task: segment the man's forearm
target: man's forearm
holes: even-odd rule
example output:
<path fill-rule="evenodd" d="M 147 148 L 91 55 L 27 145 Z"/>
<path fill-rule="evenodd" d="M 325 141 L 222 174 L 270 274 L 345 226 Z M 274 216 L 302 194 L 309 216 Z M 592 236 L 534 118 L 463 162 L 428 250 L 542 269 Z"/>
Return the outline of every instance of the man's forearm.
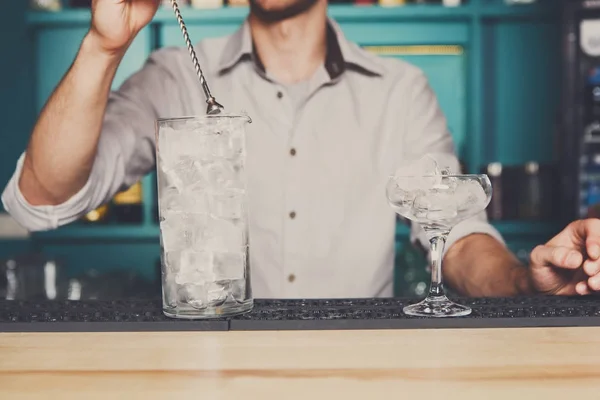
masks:
<path fill-rule="evenodd" d="M 22 173 L 19 182 L 19 187 L 25 198 L 33 205 L 54 205 L 64 202 L 82 188 L 89 177 L 95 156 L 105 110 L 112 82 L 122 55 L 107 54 L 98 49 L 93 37 L 88 35 L 84 40 L 74 63 L 46 104 L 36 124 L 27 150 Z"/>
<path fill-rule="evenodd" d="M 493 237 L 483 234 L 472 234 L 456 242 L 449 248 L 443 261 L 444 280 L 454 289 L 465 295 L 476 297 L 497 296 L 512 296 L 531 293 L 533 292 L 525 266 L 507 249 Z"/>

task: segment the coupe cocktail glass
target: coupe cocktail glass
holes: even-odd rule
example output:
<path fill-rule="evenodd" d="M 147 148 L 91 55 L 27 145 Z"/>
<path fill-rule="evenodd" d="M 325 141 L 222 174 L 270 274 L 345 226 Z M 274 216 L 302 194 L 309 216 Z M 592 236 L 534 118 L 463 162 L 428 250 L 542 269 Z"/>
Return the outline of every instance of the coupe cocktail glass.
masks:
<path fill-rule="evenodd" d="M 471 313 L 471 308 L 451 302 L 445 294 L 442 277 L 442 256 L 448 235 L 453 227 L 460 222 L 485 210 L 491 199 L 492 187 L 488 175 L 466 175 L 432 174 L 417 176 L 403 176 L 397 175 L 390 177 L 387 186 L 387 198 L 392 208 L 398 215 L 421 225 L 430 242 L 432 270 L 431 283 L 427 297 L 421 302 L 405 307 L 403 311 L 408 315 L 417 316 L 448 317 L 453 316 L 464 316 Z"/>

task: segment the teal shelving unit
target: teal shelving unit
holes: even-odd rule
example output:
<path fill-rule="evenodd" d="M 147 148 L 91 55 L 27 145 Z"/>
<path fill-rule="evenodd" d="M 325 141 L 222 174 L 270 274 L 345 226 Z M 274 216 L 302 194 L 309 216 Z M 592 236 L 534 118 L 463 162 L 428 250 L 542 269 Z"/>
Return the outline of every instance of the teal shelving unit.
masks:
<path fill-rule="evenodd" d="M 159 230 L 157 225 L 151 224 L 146 224 L 141 226 L 128 226 L 116 225 L 94 226 L 84 226 L 75 225 L 65 226 L 53 231 L 41 232 L 34 234 L 38 239 L 51 240 L 65 239 L 72 240 L 118 240 L 127 239 L 158 240 L 159 236 Z M 499 232 L 505 236 L 525 236 L 542 237 L 559 232 L 560 228 L 560 224 L 553 222 L 546 222 L 503 221 L 492 223 Z M 398 240 L 403 240 L 407 239 L 410 233 L 410 229 L 405 225 L 399 224 L 397 229 L 396 236 Z"/>
<path fill-rule="evenodd" d="M 428 77 L 448 120 L 448 124 L 456 143 L 458 153 L 470 172 L 478 172 L 482 165 L 494 161 L 510 164 L 521 164 L 531 160 L 549 164 L 554 158 L 553 137 L 558 109 L 559 45 L 558 2 L 547 0 L 529 5 L 509 6 L 502 0 L 474 0 L 457 8 L 435 5 L 409 5 L 396 7 L 331 5 L 329 11 L 349 39 L 384 57 L 400 57 L 422 68 Z M 84 247 L 88 258 L 107 261 L 103 253 L 111 246 L 121 252 L 126 252 L 128 261 L 136 260 L 142 269 L 153 264 L 158 254 L 158 228 L 154 221 L 153 173 L 143 180 L 145 206 L 143 224 L 136 226 L 89 226 L 74 224 L 49 232 L 33 234 L 34 245 L 49 252 L 72 252 L 72 260 L 80 262 Z M 56 12 L 27 12 L 24 17 L 32 44 L 35 72 L 35 105 L 32 114 L 40 110 L 51 92 L 70 65 L 88 28 L 90 15 L 88 10 L 73 9 Z M 130 75 L 141 67 L 152 50 L 165 46 L 182 46 L 181 34 L 171 10 L 166 8 L 159 11 L 150 26 L 140 33 L 121 64 L 113 87 L 117 87 Z M 202 10 L 186 8 L 183 13 L 193 40 L 228 34 L 234 31 L 248 14 L 247 7 Z M 512 221 L 494 223 L 514 251 L 522 255 L 560 230 L 554 221 Z M 408 240 L 408 229 L 400 224 L 397 231 L 398 250 L 402 251 Z"/>
<path fill-rule="evenodd" d="M 409 20 L 458 21 L 469 21 L 475 19 L 510 19 L 508 20 L 551 18 L 556 17 L 556 2 L 551 1 L 515 6 L 506 6 L 503 1 L 476 1 L 456 7 L 444 7 L 440 5 L 420 4 L 392 7 L 382 7 L 377 5 L 359 6 L 340 4 L 330 5 L 328 14 L 337 20 L 350 21 L 357 21 L 363 23 L 379 23 L 387 21 Z M 238 23 L 247 16 L 249 10 L 245 7 L 227 7 L 211 9 L 197 9 L 189 8 L 183 8 L 186 23 Z M 87 9 L 68 9 L 57 12 L 28 12 L 26 21 L 31 25 L 57 25 L 61 26 L 71 23 L 88 23 L 90 14 Z M 173 15 L 171 8 L 166 8 L 158 11 L 153 21 L 154 24 L 174 24 Z"/>

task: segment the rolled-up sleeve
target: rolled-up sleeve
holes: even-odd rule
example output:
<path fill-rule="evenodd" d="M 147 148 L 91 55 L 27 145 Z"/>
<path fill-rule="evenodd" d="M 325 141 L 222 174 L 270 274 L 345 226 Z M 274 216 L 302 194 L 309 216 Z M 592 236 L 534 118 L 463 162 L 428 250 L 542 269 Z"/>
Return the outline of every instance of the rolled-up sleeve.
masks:
<path fill-rule="evenodd" d="M 2 194 L 2 202 L 5 209 L 21 226 L 30 231 L 40 231 L 53 229 L 72 222 L 84 214 L 102 203 L 99 197 L 102 193 L 96 188 L 110 184 L 107 180 L 112 174 L 103 174 L 104 162 L 96 162 L 91 174 L 84 186 L 74 195 L 62 204 L 56 205 L 32 205 L 25 198 L 21 192 L 18 183 L 22 171 L 25 153 L 19 157 L 14 173 Z"/>
<path fill-rule="evenodd" d="M 28 202 L 21 192 L 18 184 L 22 171 L 25 153 L 18 159 L 14 173 L 3 191 L 1 199 L 5 210 L 22 226 L 30 231 L 40 231 L 53 229 L 72 222 L 94 209 L 110 200 L 115 193 L 133 184 L 150 171 L 155 161 L 154 138 L 155 121 L 162 109 L 163 103 L 168 103 L 169 88 L 173 88 L 172 77 L 161 65 L 163 61 L 168 58 L 168 50 L 154 52 L 141 70 L 134 74 L 124 82 L 118 90 L 111 93 L 108 102 L 93 168 L 85 185 L 71 198 L 59 205 L 33 205 Z"/>
<path fill-rule="evenodd" d="M 452 245 L 461 239 L 472 234 L 486 234 L 493 238 L 494 238 L 504 245 L 505 243 L 503 238 L 496 228 L 493 227 L 488 221 L 485 212 L 481 212 L 475 216 L 461 222 L 454 226 L 447 238 L 446 244 L 444 248 L 443 257 L 452 246 Z M 428 258 L 430 259 L 431 254 L 429 254 L 429 241 L 424 231 L 420 225 L 416 224 L 411 224 L 411 234 L 410 238 L 412 243 L 415 244 L 419 243 L 422 247 L 428 251 Z"/>
<path fill-rule="evenodd" d="M 437 99 L 424 74 L 420 73 L 414 79 L 410 95 L 411 99 L 409 117 L 406 125 L 407 129 L 406 138 L 404 142 L 404 153 L 406 159 L 417 159 L 426 154 L 430 154 L 439 161 L 441 165 L 448 166 L 455 171 L 459 171 L 459 163 L 455 153 L 455 149 L 452 137 L 447 128 L 447 120 L 438 104 Z M 457 224 L 451 231 L 447 239 L 444 254 L 460 239 L 475 233 L 486 234 L 496 239 L 501 243 L 505 244 L 501 235 L 488 221 L 486 212 L 483 211 L 474 216 Z M 411 241 L 415 243 L 419 242 L 424 249 L 429 249 L 429 241 L 421 226 L 415 223 L 411 223 Z"/>

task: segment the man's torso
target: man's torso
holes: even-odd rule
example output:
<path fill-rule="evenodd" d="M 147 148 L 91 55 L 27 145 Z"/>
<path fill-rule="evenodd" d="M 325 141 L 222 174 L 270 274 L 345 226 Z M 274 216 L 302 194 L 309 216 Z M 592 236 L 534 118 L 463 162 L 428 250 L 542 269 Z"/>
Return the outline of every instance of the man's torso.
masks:
<path fill-rule="evenodd" d="M 351 297 L 392 295 L 395 215 L 386 202 L 385 187 L 387 178 L 402 157 L 402 115 L 407 104 L 389 104 L 402 81 L 410 82 L 410 74 L 418 73 L 416 69 L 394 60 L 378 60 L 381 76 L 350 69 L 331 82 L 325 71 L 317 71 L 312 79 L 287 88 L 259 74 L 253 61 L 240 62 L 224 73 L 215 73 L 214 61 L 222 58 L 229 37 L 203 41 L 198 48 L 201 59 L 210 63 L 205 72 L 213 94 L 229 113 L 247 112 L 253 121 L 247 128 L 247 164 L 252 282 L 256 297 Z M 205 114 L 205 98 L 186 52 L 182 49 L 168 49 L 155 59 L 175 77 L 176 86 L 165 93 L 169 114 L 158 118 Z"/>

